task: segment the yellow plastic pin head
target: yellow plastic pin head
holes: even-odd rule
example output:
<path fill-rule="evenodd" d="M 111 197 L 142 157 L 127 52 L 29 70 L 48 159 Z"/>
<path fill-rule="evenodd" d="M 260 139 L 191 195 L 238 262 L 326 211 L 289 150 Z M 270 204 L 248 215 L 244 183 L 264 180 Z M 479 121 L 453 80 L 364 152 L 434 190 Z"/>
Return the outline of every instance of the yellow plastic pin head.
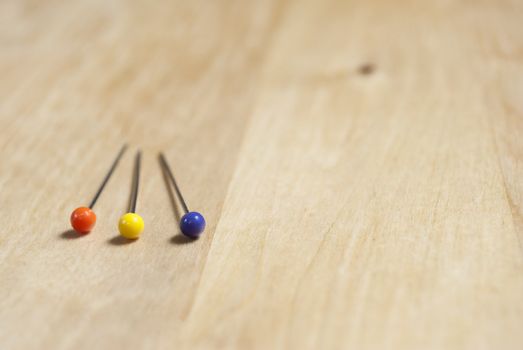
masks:
<path fill-rule="evenodd" d="M 142 232 L 144 228 L 144 222 L 141 216 L 135 213 L 125 213 L 119 220 L 118 228 L 121 235 L 126 238 L 131 239 L 135 239 L 139 238 L 139 237 Z"/>

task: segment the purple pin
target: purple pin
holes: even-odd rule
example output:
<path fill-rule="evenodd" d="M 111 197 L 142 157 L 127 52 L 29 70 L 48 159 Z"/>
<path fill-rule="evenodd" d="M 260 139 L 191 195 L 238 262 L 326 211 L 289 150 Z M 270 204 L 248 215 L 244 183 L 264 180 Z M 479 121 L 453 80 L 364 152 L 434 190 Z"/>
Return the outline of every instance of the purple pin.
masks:
<path fill-rule="evenodd" d="M 167 174 L 174 188 L 178 198 L 182 205 L 183 209 L 185 213 L 182 217 L 179 224 L 181 232 L 186 236 L 195 239 L 199 237 L 205 230 L 206 222 L 202 214 L 189 210 L 185 201 L 178 186 L 170 167 L 167 162 L 164 154 L 160 152 L 159 157 L 160 162 L 163 169 Z"/>

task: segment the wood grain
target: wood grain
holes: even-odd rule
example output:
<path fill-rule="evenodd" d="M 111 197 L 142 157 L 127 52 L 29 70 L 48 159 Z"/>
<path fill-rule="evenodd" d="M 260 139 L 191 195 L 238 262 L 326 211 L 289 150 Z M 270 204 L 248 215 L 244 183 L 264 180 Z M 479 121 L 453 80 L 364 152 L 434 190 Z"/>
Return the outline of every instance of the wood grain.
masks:
<path fill-rule="evenodd" d="M 523 348 L 523 23 L 523 4 L 519 1 L 345 1 L 341 0 L 247 1 L 22 1 L 0 1 L 0 219 L 0 349 L 519 349 Z M 189 243 L 178 232 L 179 209 L 170 199 L 156 156 L 159 150 L 166 152 L 190 207 L 204 213 L 209 224 L 204 237 Z M 147 227 L 139 240 L 129 244 L 118 239 L 116 222 L 128 205 L 133 153 L 139 146 L 145 154 L 138 209 Z M 123 141 L 132 145 L 97 204 L 98 224 L 91 234 L 80 238 L 69 231 L 68 216 L 75 207 L 87 204 Z"/>

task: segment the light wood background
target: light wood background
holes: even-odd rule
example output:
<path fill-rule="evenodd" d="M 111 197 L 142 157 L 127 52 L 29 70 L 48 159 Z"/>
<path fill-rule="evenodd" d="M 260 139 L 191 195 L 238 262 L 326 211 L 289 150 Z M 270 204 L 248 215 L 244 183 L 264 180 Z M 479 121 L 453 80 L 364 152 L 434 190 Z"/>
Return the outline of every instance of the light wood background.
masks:
<path fill-rule="evenodd" d="M 519 1 L 336 1 L 332 0 L 256 1 L 73 1 L 0 1 L 0 349 L 523 349 L 523 3 Z M 156 158 L 159 150 L 165 151 L 191 208 L 203 212 L 209 225 L 203 238 L 189 243 L 179 235 L 177 210 L 170 198 Z M 69 230 L 69 214 L 76 206 L 87 205 L 120 146 L 127 140 L 132 146 L 97 204 L 98 224 L 91 234 L 79 238 Z M 142 237 L 130 245 L 118 238 L 116 223 L 127 207 L 135 148 L 145 151 L 138 210 L 147 225 Z"/>

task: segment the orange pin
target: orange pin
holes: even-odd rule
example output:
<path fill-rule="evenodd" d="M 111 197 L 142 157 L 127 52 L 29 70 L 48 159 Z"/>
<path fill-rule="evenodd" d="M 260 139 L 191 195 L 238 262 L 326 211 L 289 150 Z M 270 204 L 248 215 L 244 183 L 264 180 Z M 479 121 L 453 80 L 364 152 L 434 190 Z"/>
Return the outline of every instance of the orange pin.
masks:
<path fill-rule="evenodd" d="M 116 168 L 119 161 L 127 149 L 127 145 L 123 145 L 112 165 L 105 177 L 102 183 L 90 204 L 89 207 L 79 207 L 73 211 L 70 217 L 70 221 L 72 226 L 74 230 L 81 234 L 86 234 L 90 232 L 96 224 L 96 215 L 92 209 L 94 206 L 105 186 Z"/>

